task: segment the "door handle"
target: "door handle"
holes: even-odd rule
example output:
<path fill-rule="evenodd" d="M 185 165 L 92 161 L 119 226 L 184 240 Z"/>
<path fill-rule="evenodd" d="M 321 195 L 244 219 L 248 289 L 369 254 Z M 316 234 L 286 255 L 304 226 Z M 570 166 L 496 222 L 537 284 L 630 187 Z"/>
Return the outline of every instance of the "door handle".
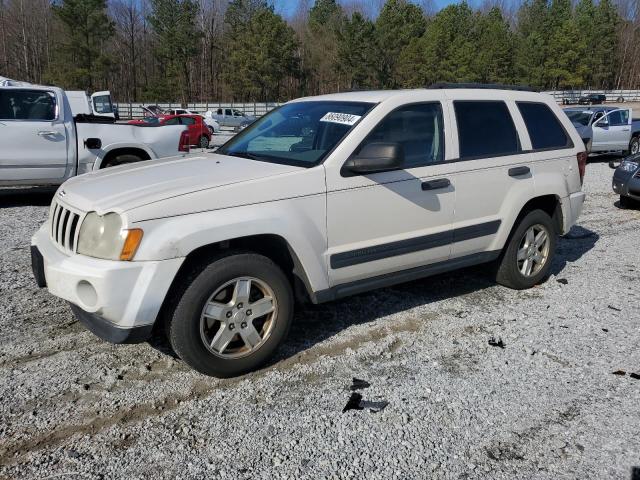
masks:
<path fill-rule="evenodd" d="M 421 187 L 423 191 L 440 189 L 445 188 L 450 186 L 451 184 L 450 180 L 446 178 L 441 178 L 443 179 L 439 179 L 423 182 L 422 183 Z"/>
<path fill-rule="evenodd" d="M 37 134 L 37 135 L 42 137 L 47 136 L 57 135 L 57 132 L 53 131 L 39 131 Z"/>
<path fill-rule="evenodd" d="M 530 168 L 526 166 L 521 166 L 519 167 L 514 167 L 509 169 L 508 171 L 508 175 L 512 177 L 520 176 L 525 175 L 530 173 Z"/>
<path fill-rule="evenodd" d="M 630 129 L 628 128 L 623 129 L 621 130 L 625 132 L 630 131 Z"/>

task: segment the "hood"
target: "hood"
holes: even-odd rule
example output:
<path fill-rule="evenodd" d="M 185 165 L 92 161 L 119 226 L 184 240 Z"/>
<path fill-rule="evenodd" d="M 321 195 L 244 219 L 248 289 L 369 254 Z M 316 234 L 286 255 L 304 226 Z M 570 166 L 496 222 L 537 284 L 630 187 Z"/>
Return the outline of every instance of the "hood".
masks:
<path fill-rule="evenodd" d="M 65 203 L 84 211 L 96 211 L 100 214 L 110 211 L 122 212 L 161 201 L 195 192 L 199 192 L 235 184 L 248 183 L 257 180 L 307 169 L 299 167 L 269 163 L 209 153 L 204 155 L 146 161 L 130 165 L 109 168 L 75 177 L 63 184 Z"/>

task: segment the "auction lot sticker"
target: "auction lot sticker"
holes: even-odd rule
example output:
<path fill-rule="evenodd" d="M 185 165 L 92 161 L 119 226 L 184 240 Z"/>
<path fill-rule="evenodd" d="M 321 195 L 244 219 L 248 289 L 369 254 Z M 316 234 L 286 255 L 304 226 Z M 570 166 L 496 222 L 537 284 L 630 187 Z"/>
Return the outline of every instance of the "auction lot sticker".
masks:
<path fill-rule="evenodd" d="M 322 122 L 328 122 L 335 123 L 352 126 L 361 118 L 361 116 L 344 113 L 327 112 L 320 120 Z"/>

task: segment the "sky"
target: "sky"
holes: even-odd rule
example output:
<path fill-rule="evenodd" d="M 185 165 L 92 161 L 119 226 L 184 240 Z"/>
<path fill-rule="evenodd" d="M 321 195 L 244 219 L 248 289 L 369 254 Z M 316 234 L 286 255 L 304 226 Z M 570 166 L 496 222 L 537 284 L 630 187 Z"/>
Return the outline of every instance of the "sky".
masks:
<path fill-rule="evenodd" d="M 313 0 L 272 0 L 277 12 L 278 12 L 285 17 L 289 17 L 294 13 L 301 3 L 313 5 Z M 414 3 L 431 3 L 436 11 L 452 3 L 458 3 L 462 0 L 431 0 L 427 2 L 414 1 Z M 357 0 L 344 0 L 340 3 L 360 3 L 367 6 L 373 10 L 378 9 L 377 4 L 383 4 L 384 0 L 363 0 L 360 2 Z M 474 4 L 473 0 L 467 2 L 472 5 Z"/>

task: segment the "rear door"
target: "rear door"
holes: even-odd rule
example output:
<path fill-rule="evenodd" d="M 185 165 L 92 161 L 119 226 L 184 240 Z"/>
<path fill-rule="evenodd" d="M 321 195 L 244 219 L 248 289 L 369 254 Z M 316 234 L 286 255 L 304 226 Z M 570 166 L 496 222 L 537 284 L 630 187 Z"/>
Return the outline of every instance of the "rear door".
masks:
<path fill-rule="evenodd" d="M 201 130 L 199 125 L 197 123 L 195 118 L 183 116 L 184 117 L 180 117 L 180 124 L 187 126 L 189 136 L 189 140 L 191 145 L 197 145 L 201 134 Z"/>
<path fill-rule="evenodd" d="M 592 151 L 612 151 L 625 150 L 628 148 L 631 138 L 631 125 L 632 121 L 630 109 L 618 109 L 607 113 L 601 118 L 594 122 L 592 128 L 593 132 Z"/>
<path fill-rule="evenodd" d="M 23 88 L 0 88 L 0 181 L 32 180 L 37 181 L 63 179 L 69 164 L 68 157 L 69 149 L 74 147 L 68 147 L 68 137 L 65 125 L 60 118 L 61 100 L 53 91 Z"/>
<path fill-rule="evenodd" d="M 463 97 L 452 101 L 450 105 L 457 135 L 458 159 L 451 167 L 455 171 L 456 205 L 453 226 L 452 258 L 482 255 L 496 250 L 494 243 L 499 230 L 506 225 L 509 214 L 525 198 L 531 198 L 534 188 L 531 163 L 523 148 L 522 140 L 517 132 L 523 128 L 514 103 L 500 99 L 492 100 L 479 100 Z"/>

